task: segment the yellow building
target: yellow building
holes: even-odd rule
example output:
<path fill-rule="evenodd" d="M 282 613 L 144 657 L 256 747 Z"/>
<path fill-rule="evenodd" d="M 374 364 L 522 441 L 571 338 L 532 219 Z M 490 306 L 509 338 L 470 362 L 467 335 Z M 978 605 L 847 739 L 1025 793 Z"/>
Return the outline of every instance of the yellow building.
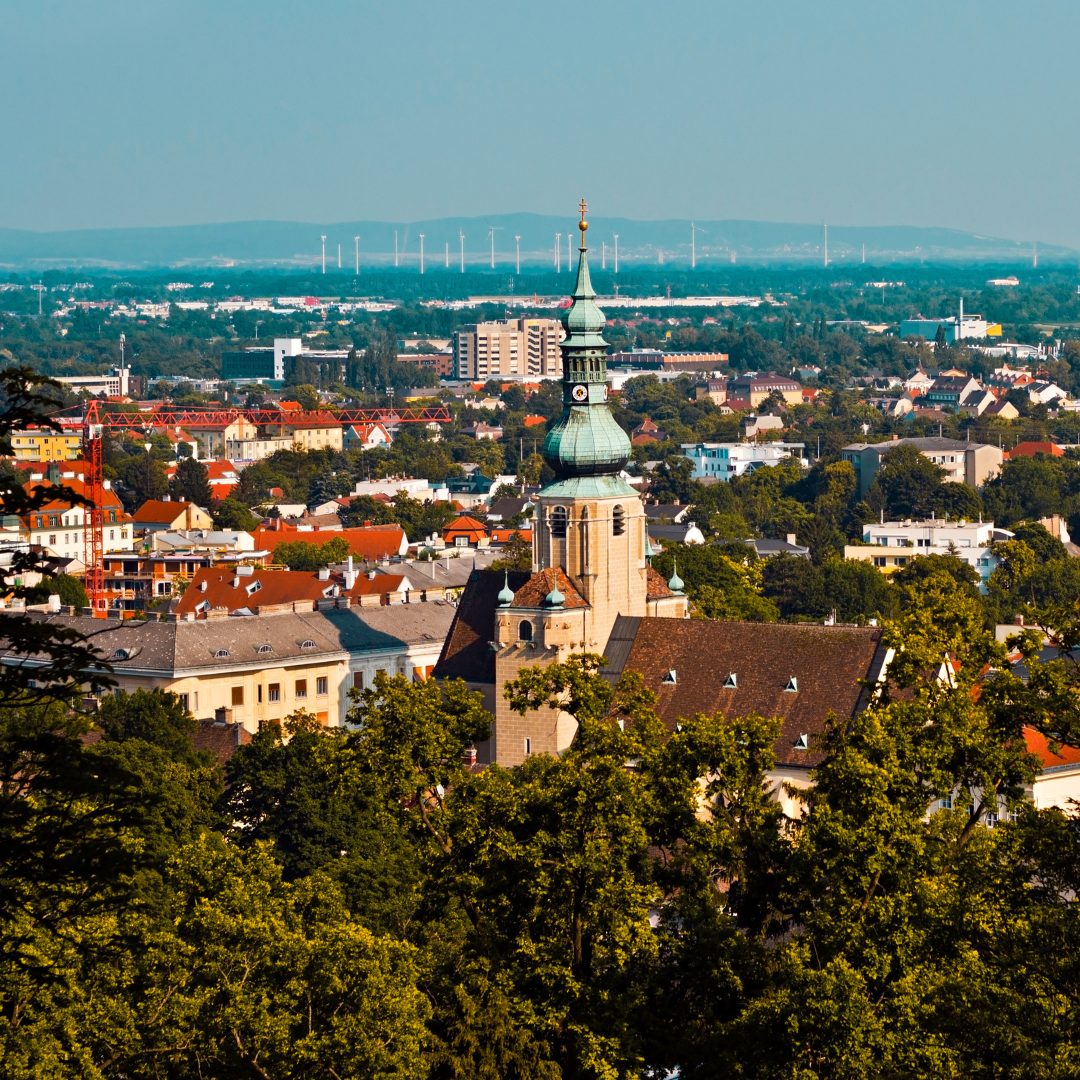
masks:
<path fill-rule="evenodd" d="M 12 442 L 14 455 L 17 460 L 39 461 L 57 461 L 78 460 L 81 455 L 81 434 L 68 432 L 59 433 L 46 428 L 36 429 L 32 428 L 12 433 Z"/>

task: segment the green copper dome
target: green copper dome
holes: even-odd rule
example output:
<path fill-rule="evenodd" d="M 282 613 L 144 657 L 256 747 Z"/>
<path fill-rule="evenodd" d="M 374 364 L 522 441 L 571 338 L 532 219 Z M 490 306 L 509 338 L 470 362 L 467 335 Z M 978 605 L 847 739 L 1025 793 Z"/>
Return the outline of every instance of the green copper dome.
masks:
<path fill-rule="evenodd" d="M 544 458 L 561 480 L 617 474 L 629 460 L 631 449 L 629 438 L 613 417 L 607 404 L 606 355 L 607 344 L 601 335 L 606 319 L 595 303 L 595 293 L 591 284 L 585 246 L 581 246 L 572 303 L 563 320 L 567 336 L 560 346 L 563 358 L 563 413 L 546 437 L 542 450 Z"/>

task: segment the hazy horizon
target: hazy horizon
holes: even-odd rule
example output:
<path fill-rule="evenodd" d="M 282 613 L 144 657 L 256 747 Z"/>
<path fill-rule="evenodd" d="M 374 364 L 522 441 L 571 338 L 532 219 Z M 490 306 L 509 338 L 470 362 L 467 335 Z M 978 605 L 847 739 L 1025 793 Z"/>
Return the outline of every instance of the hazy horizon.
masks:
<path fill-rule="evenodd" d="M 569 217 L 583 194 L 597 216 L 635 220 L 691 219 L 951 229 L 1013 240 L 1080 247 L 1080 215 L 1069 184 L 1080 158 L 1062 122 L 1080 81 L 1070 50 L 1080 27 L 1080 10 L 1059 2 L 1019 8 L 999 2 L 911 3 L 871 9 L 845 0 L 811 8 L 787 0 L 767 6 L 692 1 L 660 9 L 636 0 L 579 7 L 559 0 L 543 9 L 511 8 L 481 0 L 445 8 L 406 0 L 394 6 L 332 2 L 311 9 L 279 4 L 136 3 L 110 0 L 91 6 L 59 0 L 47 6 L 6 5 L 0 83 L 8 107 L 0 120 L 7 156 L 0 226 L 32 231 L 183 226 L 259 221 L 411 221 L 531 212 Z"/>

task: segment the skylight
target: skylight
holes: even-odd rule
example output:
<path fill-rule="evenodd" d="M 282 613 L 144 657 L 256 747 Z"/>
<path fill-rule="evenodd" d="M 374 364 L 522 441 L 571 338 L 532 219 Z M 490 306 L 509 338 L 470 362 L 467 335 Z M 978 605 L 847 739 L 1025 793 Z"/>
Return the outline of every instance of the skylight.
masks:
<path fill-rule="evenodd" d="M 675 669 L 670 669 L 662 680 L 662 684 L 673 685 L 677 683 L 677 673 Z"/>
<path fill-rule="evenodd" d="M 798 692 L 798 687 L 797 678 L 793 675 L 791 675 L 785 686 L 785 692 Z"/>
<path fill-rule="evenodd" d="M 728 676 L 723 685 L 723 688 L 728 689 L 737 689 L 737 674 L 733 672 L 728 675 Z"/>

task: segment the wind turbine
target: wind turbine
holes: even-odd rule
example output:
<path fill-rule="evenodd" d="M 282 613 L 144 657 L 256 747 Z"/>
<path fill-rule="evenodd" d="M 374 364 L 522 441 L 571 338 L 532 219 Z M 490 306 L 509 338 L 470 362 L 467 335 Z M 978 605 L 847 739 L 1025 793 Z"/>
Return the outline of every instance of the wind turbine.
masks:
<path fill-rule="evenodd" d="M 694 222 L 691 223 L 692 231 L 692 269 L 696 269 L 696 232 L 701 231 L 706 234 L 706 230 L 696 226 Z"/>
<path fill-rule="evenodd" d="M 322 264 L 322 274 L 325 275 L 326 269 L 325 242 L 326 236 L 321 234 L 322 250 L 322 254 L 321 258 Z"/>
<path fill-rule="evenodd" d="M 358 277 L 359 271 L 359 236 L 354 236 L 355 248 L 355 272 Z"/>
<path fill-rule="evenodd" d="M 495 267 L 495 238 L 494 233 L 497 231 L 501 231 L 503 227 L 489 227 L 489 234 L 491 242 L 491 260 L 490 265 L 493 270 Z"/>
<path fill-rule="evenodd" d="M 619 236 L 618 234 L 614 234 L 614 273 L 618 274 L 618 244 Z"/>
<path fill-rule="evenodd" d="M 516 253 L 516 274 L 520 274 L 520 235 L 515 235 Z"/>
<path fill-rule="evenodd" d="M 423 275 L 425 271 L 424 256 L 424 244 L 425 234 L 419 234 L 420 246 L 420 274 Z"/>
<path fill-rule="evenodd" d="M 464 238 L 463 231 L 459 227 L 460 253 L 460 271 L 463 275 L 465 272 Z"/>

